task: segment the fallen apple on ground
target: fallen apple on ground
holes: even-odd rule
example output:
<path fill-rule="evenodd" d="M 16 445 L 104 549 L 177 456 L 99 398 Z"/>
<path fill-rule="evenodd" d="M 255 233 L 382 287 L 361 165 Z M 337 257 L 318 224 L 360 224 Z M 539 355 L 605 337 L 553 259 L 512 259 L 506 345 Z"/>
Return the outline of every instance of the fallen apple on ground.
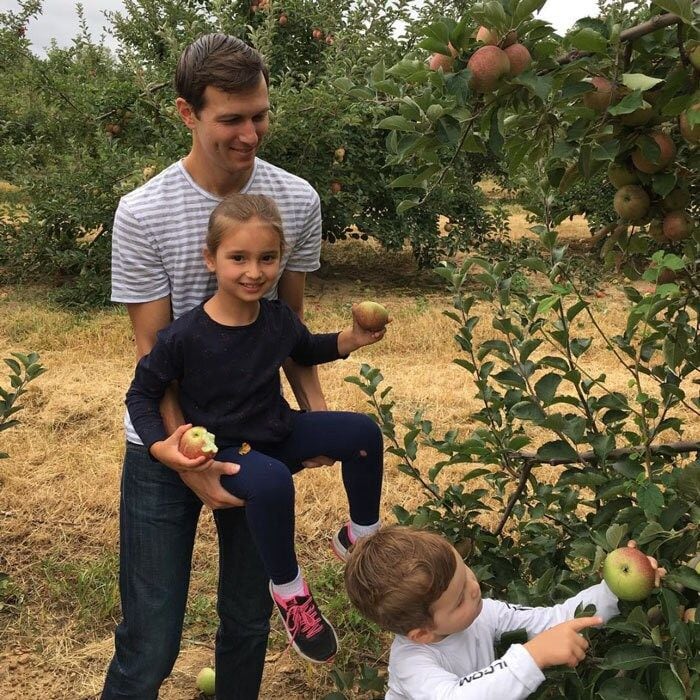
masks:
<path fill-rule="evenodd" d="M 178 447 L 182 454 L 190 459 L 196 459 L 202 456 L 211 458 L 217 453 L 218 449 L 215 443 L 215 436 L 207 431 L 205 427 L 195 426 L 189 429 L 181 436 Z"/>
<path fill-rule="evenodd" d="M 209 667 L 203 667 L 197 676 L 196 681 L 196 688 L 202 693 L 207 696 L 214 696 L 215 692 L 215 670 Z"/>
<path fill-rule="evenodd" d="M 378 303 L 371 301 L 364 301 L 357 304 L 354 309 L 354 316 L 359 326 L 365 330 L 376 332 L 382 330 L 388 321 L 388 313 L 385 307 Z"/>
<path fill-rule="evenodd" d="M 655 580 L 655 572 L 647 556 L 637 549 L 630 547 L 623 547 L 615 550 L 607 555 L 603 565 L 603 577 L 609 588 L 622 601 L 639 601 L 647 598 L 654 588 Z"/>

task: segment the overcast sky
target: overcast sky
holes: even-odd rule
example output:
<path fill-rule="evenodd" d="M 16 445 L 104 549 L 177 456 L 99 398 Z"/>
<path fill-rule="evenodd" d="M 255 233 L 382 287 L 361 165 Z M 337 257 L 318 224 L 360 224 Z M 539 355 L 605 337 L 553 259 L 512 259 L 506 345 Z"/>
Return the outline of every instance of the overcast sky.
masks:
<path fill-rule="evenodd" d="M 44 54 L 43 49 L 49 45 L 53 37 L 60 46 L 68 46 L 78 30 L 78 19 L 74 0 L 44 0 L 42 16 L 30 23 L 27 36 L 31 40 L 35 53 Z M 597 15 L 597 5 L 595 0 L 548 0 L 538 17 L 552 23 L 557 31 L 564 32 L 579 18 L 588 14 Z M 105 10 L 123 10 L 122 0 L 84 0 L 83 4 L 85 16 L 94 41 L 98 41 L 104 32 L 103 28 L 108 24 L 103 14 Z M 18 11 L 17 0 L 0 0 L 0 11 Z M 106 44 L 113 45 L 108 36 Z"/>

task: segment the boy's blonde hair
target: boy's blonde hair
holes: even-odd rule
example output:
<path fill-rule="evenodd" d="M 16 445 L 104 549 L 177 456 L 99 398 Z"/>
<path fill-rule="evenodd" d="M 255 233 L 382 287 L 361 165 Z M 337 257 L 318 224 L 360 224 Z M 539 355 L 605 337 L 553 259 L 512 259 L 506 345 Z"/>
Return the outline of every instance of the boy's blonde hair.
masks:
<path fill-rule="evenodd" d="M 270 196 L 234 193 L 227 196 L 215 207 L 209 218 L 206 245 L 211 254 L 215 255 L 225 232 L 232 223 L 244 223 L 256 217 L 274 229 L 278 235 L 280 243 L 280 251 L 283 252 L 285 243 L 282 220 L 279 210 L 274 200 Z"/>
<path fill-rule="evenodd" d="M 435 533 L 397 525 L 384 528 L 369 536 L 358 540 L 351 549 L 345 570 L 345 584 L 350 600 L 365 617 L 375 622 L 385 630 L 404 635 L 414 629 L 432 629 L 434 625 L 432 607 L 448 587 L 456 572 L 457 562 L 454 549 L 447 540 Z"/>

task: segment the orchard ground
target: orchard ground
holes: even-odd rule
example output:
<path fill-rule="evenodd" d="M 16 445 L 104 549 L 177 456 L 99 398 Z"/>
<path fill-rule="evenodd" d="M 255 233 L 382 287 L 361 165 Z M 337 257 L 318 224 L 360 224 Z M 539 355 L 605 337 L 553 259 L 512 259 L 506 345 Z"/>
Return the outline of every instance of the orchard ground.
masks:
<path fill-rule="evenodd" d="M 112 652 L 112 632 L 118 618 L 117 563 L 119 481 L 123 445 L 122 424 L 123 396 L 133 371 L 134 359 L 129 322 L 123 308 L 78 315 L 54 308 L 41 288 L 0 288 L 0 352 L 36 350 L 48 372 L 29 385 L 21 426 L 3 433 L 2 447 L 11 457 L 0 462 L 0 523 L 3 545 L 0 557 L 0 696 L 5 700 L 26 698 L 91 700 L 98 697 L 105 669 Z M 467 416 L 478 408 L 473 385 L 452 361 L 458 354 L 453 337 L 456 326 L 441 313 L 451 307 L 449 295 L 430 272 L 417 272 L 409 251 L 387 254 L 371 243 L 353 240 L 324 246 L 322 270 L 308 279 L 307 323 L 315 331 L 337 330 L 349 322 L 351 302 L 372 298 L 388 307 L 393 320 L 384 342 L 351 355 L 349 359 L 319 368 L 330 409 L 363 411 L 368 408 L 360 389 L 343 381 L 365 362 L 380 368 L 396 402 L 397 424 L 421 406 L 438 433 L 458 427 L 464 435 L 475 427 Z M 300 560 L 341 637 L 340 667 L 351 661 L 384 665 L 390 641 L 350 610 L 342 589 L 342 568 L 331 555 L 329 539 L 347 512 L 338 468 L 326 468 L 297 475 L 297 523 Z M 211 514 L 201 517 L 181 655 L 160 696 L 165 700 L 196 699 L 195 678 L 202 666 L 213 665 L 213 638 L 215 627 L 216 549 Z M 281 624 L 274 618 L 261 698 L 320 699 L 334 689 L 328 666 L 312 667 L 288 650 Z M 624 327 L 628 303 L 621 289 L 623 280 L 610 276 L 591 300 L 593 310 L 608 333 Z M 396 470 L 396 458 L 387 454 L 383 519 L 392 523 L 391 506 L 398 504 L 410 510 L 424 500 L 415 483 Z M 610 389 L 628 393 L 626 374 L 598 342 L 585 360 L 593 373 L 606 372 Z M 561 235 L 576 246 L 590 237 L 584 220 L 575 219 L 560 226 Z M 523 213 L 512 211 L 511 226 L 513 237 L 529 235 Z M 700 438 L 700 421 L 688 419 L 686 438 Z M 444 470 L 441 478 L 458 479 L 458 467 Z M 555 479 L 558 469 L 542 468 Z M 643 282 L 637 285 L 641 292 L 650 286 Z"/>

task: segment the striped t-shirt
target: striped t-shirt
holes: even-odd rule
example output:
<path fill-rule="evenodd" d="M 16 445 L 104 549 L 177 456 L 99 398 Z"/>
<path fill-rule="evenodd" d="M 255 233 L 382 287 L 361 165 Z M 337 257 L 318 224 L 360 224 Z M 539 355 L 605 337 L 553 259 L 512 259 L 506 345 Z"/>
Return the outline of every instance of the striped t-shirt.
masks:
<path fill-rule="evenodd" d="M 112 302 L 143 303 L 170 296 L 173 316 L 177 318 L 194 307 L 216 290 L 216 278 L 204 265 L 203 250 L 209 216 L 222 197 L 211 194 L 197 185 L 179 160 L 143 185 L 121 198 L 115 216 L 112 237 Z M 321 227 L 320 201 L 318 194 L 308 182 L 257 157 L 252 175 L 241 193 L 270 195 L 278 206 L 284 227 L 285 245 L 280 271 L 312 272 L 320 267 Z M 125 422 L 127 441 L 141 443 L 126 414 Z M 277 281 L 266 297 L 277 298 Z"/>

